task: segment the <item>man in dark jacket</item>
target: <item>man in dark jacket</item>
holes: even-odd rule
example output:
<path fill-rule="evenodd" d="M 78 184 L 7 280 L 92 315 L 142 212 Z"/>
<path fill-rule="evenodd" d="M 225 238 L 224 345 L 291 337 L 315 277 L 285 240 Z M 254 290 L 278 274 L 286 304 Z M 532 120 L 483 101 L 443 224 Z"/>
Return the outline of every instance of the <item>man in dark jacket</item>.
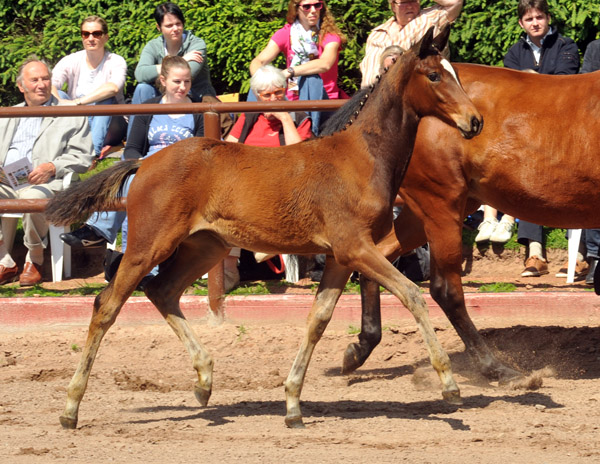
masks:
<path fill-rule="evenodd" d="M 525 32 L 516 44 L 511 47 L 505 56 L 504 61 L 505 67 L 520 70 L 529 70 L 544 74 L 574 74 L 578 72 L 580 62 L 578 48 L 574 41 L 558 33 L 556 29 L 550 26 L 551 18 L 548 5 L 546 0 L 519 0 L 518 8 L 519 24 Z M 536 225 L 522 220 L 519 225 L 518 236 L 518 242 L 528 247 L 528 255 L 522 277 L 536 277 L 548 273 L 548 267 L 545 257 L 542 226 Z"/>

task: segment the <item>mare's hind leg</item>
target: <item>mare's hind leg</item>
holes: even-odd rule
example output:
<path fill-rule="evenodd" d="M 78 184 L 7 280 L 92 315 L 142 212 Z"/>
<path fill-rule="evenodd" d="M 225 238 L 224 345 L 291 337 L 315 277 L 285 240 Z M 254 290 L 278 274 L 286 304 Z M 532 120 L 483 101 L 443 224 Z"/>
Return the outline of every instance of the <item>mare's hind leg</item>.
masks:
<path fill-rule="evenodd" d="M 299 399 L 309 362 L 315 347 L 321 337 L 331 318 L 335 306 L 352 271 L 335 262 L 331 257 L 327 257 L 327 261 L 317 293 L 307 320 L 307 329 L 302 343 L 289 374 L 285 382 L 286 402 L 287 411 L 285 421 L 286 425 L 291 428 L 304 428 Z"/>
<path fill-rule="evenodd" d="M 133 266 L 132 261 L 133 256 L 129 254 L 124 256 L 119 269 L 115 277 L 111 282 L 95 299 L 93 312 L 84 349 L 76 371 L 67 389 L 67 401 L 65 409 L 60 419 L 61 425 L 65 428 L 73 429 L 77 426 L 79 406 L 84 395 L 95 358 L 102 339 L 114 322 L 122 306 L 141 280 L 150 270 L 153 264 L 143 256 Z"/>
<path fill-rule="evenodd" d="M 153 303 L 182 342 L 190 355 L 193 366 L 197 373 L 198 377 L 194 392 L 197 399 L 202 406 L 206 406 L 211 395 L 212 387 L 213 361 L 208 351 L 201 343 L 181 311 L 179 303 L 180 298 L 185 289 L 227 255 L 229 249 L 208 233 L 197 233 L 181 243 L 174 259 L 170 261 L 166 268 L 161 270 L 158 276 L 153 279 L 146 288 L 146 294 Z"/>
<path fill-rule="evenodd" d="M 370 280 L 361 274 L 360 277 L 361 299 L 362 312 L 361 313 L 361 330 L 358 343 L 350 343 L 346 349 L 343 360 L 342 369 L 342 373 L 346 374 L 354 371 L 364 363 L 374 348 L 380 343 L 382 336 L 379 284 Z"/>
<path fill-rule="evenodd" d="M 363 240 L 360 247 L 353 250 L 344 249 L 344 251 L 356 254 L 347 254 L 340 258 L 344 264 L 363 273 L 369 278 L 378 282 L 394 294 L 413 315 L 427 347 L 432 365 L 438 374 L 443 386 L 443 398 L 454 404 L 461 404 L 459 388 L 453 378 L 449 357 L 440 344 L 431 323 L 425 301 L 418 287 L 398 271 L 378 250 L 373 243 Z"/>

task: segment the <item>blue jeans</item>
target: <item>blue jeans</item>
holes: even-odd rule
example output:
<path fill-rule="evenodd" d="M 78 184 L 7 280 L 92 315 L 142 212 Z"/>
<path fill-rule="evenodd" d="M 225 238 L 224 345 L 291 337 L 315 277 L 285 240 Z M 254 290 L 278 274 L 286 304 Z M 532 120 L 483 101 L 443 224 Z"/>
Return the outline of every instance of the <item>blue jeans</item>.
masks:
<path fill-rule="evenodd" d="M 98 157 L 104 145 L 104 141 L 109 128 L 112 116 L 89 116 L 88 119 L 90 126 L 93 144 L 96 158 Z M 117 100 L 113 97 L 109 98 L 92 104 L 90 105 L 100 105 L 115 104 Z M 70 97 L 64 91 L 60 90 L 58 92 L 60 98 L 70 100 Z"/>
<path fill-rule="evenodd" d="M 587 250 L 587 257 L 590 258 L 599 259 L 600 257 L 599 251 L 600 245 L 600 229 L 584 229 L 582 238 L 585 242 Z"/>
<path fill-rule="evenodd" d="M 111 211 L 107 212 L 95 213 L 85 222 L 90 227 L 99 235 L 103 237 L 111 244 L 116 240 L 119 229 L 123 228 L 122 237 L 122 249 L 125 253 L 127 242 L 127 218 L 126 211 Z M 123 186 L 123 196 L 127 196 L 131 183 L 136 175 L 132 175 L 128 177 Z M 158 275 L 158 265 L 151 270 L 150 275 Z"/>
<path fill-rule="evenodd" d="M 158 90 L 152 85 L 145 83 L 139 83 L 135 88 L 131 103 L 134 104 L 140 104 L 150 99 L 159 95 Z M 133 120 L 135 116 L 130 116 L 129 119 L 127 131 L 127 137 L 129 140 L 130 131 L 133 126 Z"/>

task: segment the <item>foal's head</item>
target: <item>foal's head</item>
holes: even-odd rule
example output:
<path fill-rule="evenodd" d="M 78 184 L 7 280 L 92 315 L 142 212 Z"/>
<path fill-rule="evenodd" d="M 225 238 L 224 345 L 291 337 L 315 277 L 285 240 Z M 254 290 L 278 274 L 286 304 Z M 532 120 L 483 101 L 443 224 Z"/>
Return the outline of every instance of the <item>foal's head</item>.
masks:
<path fill-rule="evenodd" d="M 440 53 L 445 47 L 449 37 L 450 27 L 446 26 L 437 37 L 433 37 L 433 27 L 429 29 L 421 41 L 411 48 L 410 53 L 405 53 L 400 59 L 400 65 L 411 66 L 410 59 L 417 60 L 413 70 L 405 83 L 396 81 L 398 85 L 403 87 L 397 89 L 404 101 L 416 112 L 419 117 L 434 116 L 452 126 L 457 127 L 464 138 L 471 138 L 480 133 L 483 125 L 483 118 L 464 91 L 452 66 Z M 401 71 L 392 69 L 390 74 Z"/>

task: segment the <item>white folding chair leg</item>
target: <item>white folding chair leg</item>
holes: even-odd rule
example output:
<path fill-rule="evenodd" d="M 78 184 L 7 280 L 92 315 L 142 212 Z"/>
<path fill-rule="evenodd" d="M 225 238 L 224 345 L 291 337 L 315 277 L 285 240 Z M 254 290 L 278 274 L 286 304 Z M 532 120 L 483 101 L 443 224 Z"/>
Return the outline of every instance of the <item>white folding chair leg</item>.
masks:
<path fill-rule="evenodd" d="M 71 230 L 67 227 L 61 227 L 50 225 L 48 234 L 50 242 L 50 246 L 52 270 L 52 278 L 53 282 L 60 282 L 63 278 L 63 271 L 65 277 L 71 277 L 71 247 L 65 244 L 60 238 L 60 234 Z"/>
<path fill-rule="evenodd" d="M 579 247 L 581 236 L 581 229 L 567 229 L 568 247 L 568 252 L 567 283 L 574 283 L 575 270 L 576 266 Z"/>
<path fill-rule="evenodd" d="M 283 254 L 282 256 L 285 266 L 285 278 L 288 282 L 295 283 L 299 281 L 300 277 L 299 260 L 298 255 L 293 255 Z"/>

